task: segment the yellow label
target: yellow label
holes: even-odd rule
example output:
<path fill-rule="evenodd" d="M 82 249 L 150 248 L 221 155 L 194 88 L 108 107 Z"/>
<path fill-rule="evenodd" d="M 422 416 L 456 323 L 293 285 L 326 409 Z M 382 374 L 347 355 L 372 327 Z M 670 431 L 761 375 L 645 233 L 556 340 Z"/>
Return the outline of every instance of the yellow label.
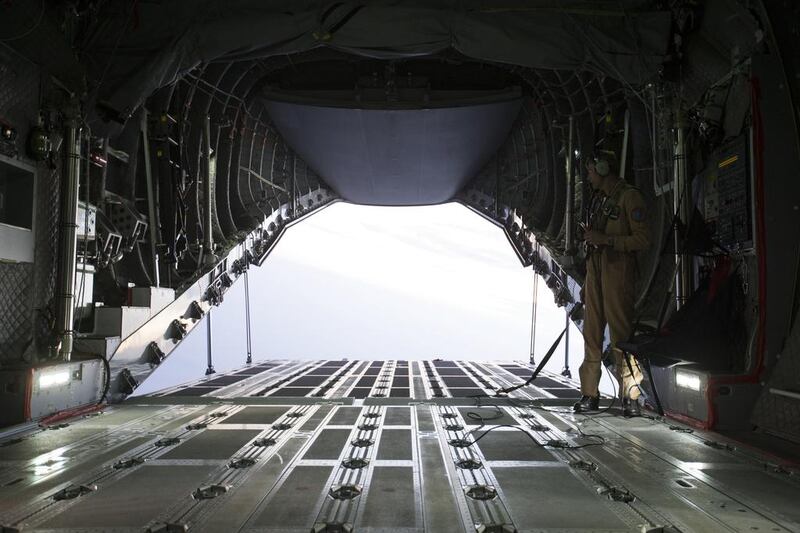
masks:
<path fill-rule="evenodd" d="M 734 155 L 722 161 L 718 164 L 718 168 L 723 168 L 737 161 L 738 161 L 739 156 L 738 155 Z"/>

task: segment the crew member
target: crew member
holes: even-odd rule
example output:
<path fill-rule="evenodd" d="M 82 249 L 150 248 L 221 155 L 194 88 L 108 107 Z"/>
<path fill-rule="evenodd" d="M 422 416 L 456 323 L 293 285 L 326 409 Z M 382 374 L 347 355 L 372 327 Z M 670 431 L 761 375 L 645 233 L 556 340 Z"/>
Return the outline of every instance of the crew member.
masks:
<path fill-rule="evenodd" d="M 584 360 L 579 369 L 582 397 L 574 406 L 575 412 L 589 412 L 599 410 L 599 385 L 606 324 L 608 324 L 614 364 L 621 389 L 624 416 L 639 416 L 640 412 L 638 401 L 642 373 L 633 357 L 627 356 L 627 362 L 616 345 L 629 339 L 633 326 L 635 298 L 636 252 L 649 248 L 646 204 L 640 191 L 620 178 L 612 169 L 613 153 L 599 155 L 587 163 L 588 178 L 594 192 L 584 235 L 587 246 L 587 270 L 584 288 L 585 313 L 583 331 L 585 346 Z"/>

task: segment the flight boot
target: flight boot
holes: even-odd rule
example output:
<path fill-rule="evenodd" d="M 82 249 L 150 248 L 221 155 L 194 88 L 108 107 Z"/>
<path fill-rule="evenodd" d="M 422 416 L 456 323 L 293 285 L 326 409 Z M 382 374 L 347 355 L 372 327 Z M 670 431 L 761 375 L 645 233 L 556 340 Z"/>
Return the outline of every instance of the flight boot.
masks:
<path fill-rule="evenodd" d="M 629 398 L 623 398 L 622 402 L 623 416 L 628 418 L 631 417 L 637 417 L 641 416 L 641 409 L 638 400 Z"/>
<path fill-rule="evenodd" d="M 584 413 L 595 412 L 599 410 L 599 396 L 591 396 L 583 395 L 580 400 L 573 405 L 573 411 L 577 413 Z"/>

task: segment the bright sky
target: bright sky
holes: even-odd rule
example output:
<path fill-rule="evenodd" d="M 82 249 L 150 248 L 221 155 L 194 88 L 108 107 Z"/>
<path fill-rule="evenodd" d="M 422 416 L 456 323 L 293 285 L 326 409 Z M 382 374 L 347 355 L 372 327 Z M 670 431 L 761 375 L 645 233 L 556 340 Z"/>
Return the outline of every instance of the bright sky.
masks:
<path fill-rule="evenodd" d="M 533 272 L 523 267 L 500 229 L 460 204 L 419 207 L 375 207 L 336 203 L 289 229 L 262 267 L 250 270 L 250 284 L 253 354 L 254 361 L 273 358 L 310 359 L 331 358 L 509 360 L 528 361 L 530 352 Z M 213 362 L 218 372 L 243 366 L 246 358 L 243 281 L 236 281 L 220 307 L 213 310 Z M 137 395 L 203 377 L 206 366 L 206 325 L 204 320 L 137 391 Z M 564 310 L 556 308 L 549 288 L 539 282 L 536 353 L 538 360 L 565 326 Z M 579 331 L 571 326 L 570 366 L 576 379 L 583 349 Z M 564 366 L 564 348 L 562 343 L 547 368 L 558 373 Z"/>

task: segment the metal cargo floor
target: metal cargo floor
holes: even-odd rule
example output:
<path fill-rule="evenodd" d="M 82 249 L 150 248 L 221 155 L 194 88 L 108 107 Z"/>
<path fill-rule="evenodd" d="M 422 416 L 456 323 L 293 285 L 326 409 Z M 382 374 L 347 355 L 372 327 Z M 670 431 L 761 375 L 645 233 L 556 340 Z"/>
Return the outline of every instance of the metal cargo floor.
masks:
<path fill-rule="evenodd" d="M 494 390 L 521 382 L 533 371 L 528 365 L 507 362 L 393 361 L 266 361 L 232 372 L 115 405 L 79 419 L 6 437 L 0 444 L 0 526 L 27 531 L 68 532 L 184 531 L 233 532 L 366 532 L 657 531 L 800 531 L 800 481 L 792 468 L 717 436 L 653 417 L 624 419 L 615 407 L 595 416 L 573 415 L 568 408 L 579 394 L 573 381 L 547 374 L 507 398 L 493 398 Z"/>

